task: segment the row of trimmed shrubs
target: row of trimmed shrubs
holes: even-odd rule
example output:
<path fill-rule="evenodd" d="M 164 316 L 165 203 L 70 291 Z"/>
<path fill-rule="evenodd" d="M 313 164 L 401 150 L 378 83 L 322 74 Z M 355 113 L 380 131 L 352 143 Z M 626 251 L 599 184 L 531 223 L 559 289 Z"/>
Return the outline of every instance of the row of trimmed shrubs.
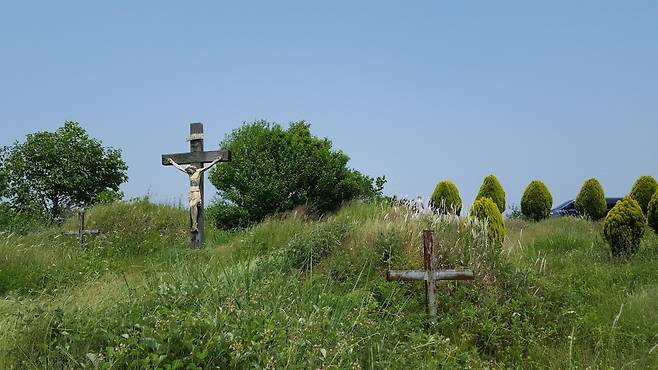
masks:
<path fill-rule="evenodd" d="M 487 233 L 490 240 L 494 245 L 502 246 L 506 232 L 505 225 L 502 215 L 506 208 L 504 189 L 498 180 L 494 175 L 489 175 L 484 180 L 480 188 L 475 201 L 470 209 L 470 217 L 480 220 L 487 220 Z M 438 183 L 430 199 L 430 207 L 434 209 L 436 213 L 447 214 L 460 214 L 462 209 L 462 201 L 458 189 L 455 184 L 448 180 L 445 180 Z"/>
<path fill-rule="evenodd" d="M 575 201 L 576 210 L 582 215 L 593 220 L 599 220 L 605 217 L 603 224 L 603 233 L 614 255 L 632 254 L 637 251 L 647 223 L 658 233 L 658 184 L 652 176 L 641 176 L 635 183 L 630 194 L 617 203 L 609 213 L 603 189 L 598 180 L 594 178 L 585 181 Z M 501 245 L 505 234 L 505 227 L 502 217 L 506 207 L 504 190 L 495 175 L 489 175 L 483 181 L 470 212 L 471 217 L 489 220 L 489 233 L 491 240 Z M 553 203 L 552 195 L 544 183 L 534 179 L 527 187 L 521 199 L 521 213 L 530 220 L 539 221 L 548 217 Z M 436 212 L 460 214 L 462 209 L 462 201 L 458 189 L 455 184 L 448 180 L 444 180 L 438 183 L 430 199 L 430 205 Z"/>

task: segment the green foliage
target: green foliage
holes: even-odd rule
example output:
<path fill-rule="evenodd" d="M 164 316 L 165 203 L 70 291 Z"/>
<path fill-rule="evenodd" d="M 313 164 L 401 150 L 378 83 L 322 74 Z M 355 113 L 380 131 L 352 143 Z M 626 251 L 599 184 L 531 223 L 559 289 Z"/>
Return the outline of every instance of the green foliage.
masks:
<path fill-rule="evenodd" d="M 121 201 L 125 198 L 123 192 L 107 189 L 99 193 L 93 200 L 93 204 L 106 205 L 116 203 Z"/>
<path fill-rule="evenodd" d="M 625 255 L 632 255 L 636 253 L 639 247 L 646 225 L 646 220 L 638 202 L 634 198 L 627 196 L 616 204 L 608 214 L 603 225 L 603 230 L 604 236 L 611 248 L 612 254 L 616 256 Z"/>
<path fill-rule="evenodd" d="M 585 181 L 579 193 L 576 198 L 575 203 L 576 210 L 581 214 L 593 220 L 599 220 L 606 216 L 607 208 L 607 204 L 605 198 L 604 191 L 601 185 L 597 179 L 592 178 Z"/>
<path fill-rule="evenodd" d="M 658 189 L 652 197 L 650 203 L 649 201 L 647 216 L 648 222 L 652 229 L 658 234 Z"/>
<path fill-rule="evenodd" d="M 533 180 L 527 187 L 522 197 L 521 204 L 521 208 L 523 215 L 534 221 L 539 221 L 548 217 L 553 203 L 553 199 L 551 194 L 545 184 L 538 180 Z"/>
<path fill-rule="evenodd" d="M 423 282 L 387 282 L 383 277 L 386 269 L 422 269 L 421 231 L 429 225 L 424 220 L 411 217 L 403 207 L 356 202 L 321 220 L 277 216 L 252 228 L 233 233 L 220 243 L 209 243 L 204 250 L 188 251 L 186 211 L 140 201 L 89 208 L 89 220 L 114 235 L 97 237 L 82 249 L 74 239 L 59 237 L 60 228 L 23 236 L 0 234 L 0 368 L 164 368 L 492 368 L 620 368 L 629 363 L 638 368 L 656 368 L 655 335 L 658 330 L 658 272 L 654 265 L 658 254 L 658 235 L 647 233 L 639 253 L 624 264 L 609 259 L 597 224 L 582 219 L 566 218 L 531 224 L 519 219 L 509 225 L 505 254 L 492 247 L 477 223 L 460 224 L 455 218 L 427 214 L 441 245 L 436 261 L 439 268 L 472 268 L 477 276 L 473 283 L 458 282 L 439 284 L 438 323 L 427 327 Z M 152 234 L 163 235 L 147 254 L 109 253 L 134 238 L 135 232 L 143 245 Z"/>
<path fill-rule="evenodd" d="M 48 224 L 49 217 L 39 210 L 38 209 L 28 208 L 16 210 L 8 202 L 0 202 L 0 231 L 16 232 L 14 233 L 24 234 L 28 232 L 37 230 Z"/>
<path fill-rule="evenodd" d="M 505 192 L 502 186 L 494 174 L 493 174 L 486 177 L 483 182 L 476 197 L 476 200 L 487 197 L 493 200 L 501 214 L 505 212 L 506 209 Z"/>
<path fill-rule="evenodd" d="M 509 212 L 507 216 L 507 219 L 512 220 L 519 220 L 524 218 L 525 217 L 521 209 L 518 205 L 514 204 L 510 205 L 510 206 L 508 210 Z"/>
<path fill-rule="evenodd" d="M 631 191 L 630 196 L 636 200 L 639 204 L 641 208 L 646 216 L 648 209 L 648 205 L 653 195 L 658 189 L 658 184 L 655 179 L 651 176 L 641 176 L 635 182 Z"/>
<path fill-rule="evenodd" d="M 505 237 L 506 229 L 502 215 L 494 201 L 487 197 L 481 197 L 475 201 L 471 208 L 470 213 L 471 218 L 482 222 L 486 221 L 487 225 L 487 233 L 490 241 L 495 245 L 502 246 Z"/>
<path fill-rule="evenodd" d="M 346 235 L 349 230 L 349 225 L 339 222 L 328 222 L 330 223 L 320 224 L 314 227 L 308 232 L 297 236 L 290 241 L 285 251 L 285 262 L 290 264 L 290 266 L 297 269 L 306 270 L 311 269 L 340 246 Z"/>
<path fill-rule="evenodd" d="M 430 201 L 430 206 L 438 212 L 442 214 L 453 213 L 459 215 L 462 209 L 462 201 L 457 187 L 453 182 L 446 180 L 438 182 L 432 194 Z"/>
<path fill-rule="evenodd" d="M 206 216 L 209 221 L 213 223 L 213 225 L 219 229 L 236 229 L 245 228 L 252 225 L 253 221 L 250 216 L 249 211 L 245 208 L 230 203 L 222 199 L 220 199 L 213 202 L 211 206 L 206 209 Z"/>
<path fill-rule="evenodd" d="M 127 166 L 121 158 L 121 152 L 116 149 L 103 147 L 100 141 L 89 137 L 84 129 L 76 122 L 68 121 L 55 132 L 38 132 L 27 135 L 25 143 L 16 143 L 12 146 L 3 148 L 1 173 L 5 183 L 4 195 L 16 211 L 41 210 L 48 213 L 53 217 L 60 217 L 67 208 L 92 204 L 103 192 L 117 192 L 120 184 L 127 180 Z"/>
<path fill-rule="evenodd" d="M 303 121 L 292 123 L 287 130 L 278 125 L 262 121 L 257 121 L 243 126 L 235 130 L 221 143 L 221 147 L 229 149 L 233 152 L 233 161 L 214 168 L 209 177 L 219 192 L 219 201 L 216 205 L 219 209 L 210 213 L 219 217 L 214 223 L 219 227 L 242 226 L 260 221 L 270 215 L 291 210 L 299 206 L 304 206 L 308 212 L 320 214 L 335 210 L 344 202 L 355 199 L 366 199 L 380 196 L 385 182 L 383 177 L 375 180 L 347 167 L 349 156 L 339 151 L 332 150 L 331 140 L 317 138 L 311 134 L 309 124 Z M 230 205 L 238 206 L 241 210 L 231 208 Z"/>

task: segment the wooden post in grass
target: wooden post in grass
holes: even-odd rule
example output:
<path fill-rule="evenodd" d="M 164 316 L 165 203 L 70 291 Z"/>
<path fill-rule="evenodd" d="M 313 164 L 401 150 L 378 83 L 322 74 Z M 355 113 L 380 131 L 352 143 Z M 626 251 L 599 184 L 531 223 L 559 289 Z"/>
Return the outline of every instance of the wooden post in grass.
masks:
<path fill-rule="evenodd" d="M 190 189 L 189 198 L 190 202 L 191 242 L 192 249 L 198 249 L 202 247 L 204 240 L 205 219 L 204 214 L 204 172 L 215 164 L 221 162 L 229 162 L 231 159 L 231 154 L 229 150 L 213 151 L 204 151 L 204 136 L 202 123 L 192 123 L 190 126 L 190 134 L 187 139 L 190 143 L 190 152 L 186 153 L 168 154 L 162 155 L 162 165 L 173 165 L 180 170 L 187 173 L 190 178 Z M 203 167 L 205 163 L 211 163 L 211 165 Z M 180 165 L 189 165 L 185 169 Z"/>
<path fill-rule="evenodd" d="M 447 280 L 474 280 L 474 273 L 470 270 L 435 270 L 433 264 L 434 251 L 433 232 L 426 229 L 423 233 L 423 254 L 424 270 L 389 270 L 387 273 L 387 281 L 401 280 L 410 281 L 425 281 L 425 296 L 429 320 L 431 324 L 435 324 L 437 315 L 436 300 L 436 281 Z"/>
<path fill-rule="evenodd" d="M 77 211 L 79 223 L 78 231 L 67 231 L 62 234 L 69 236 L 77 236 L 79 240 L 80 245 L 84 245 L 84 237 L 87 235 L 98 235 L 102 233 L 98 230 L 85 230 L 85 211 L 83 207 Z"/>

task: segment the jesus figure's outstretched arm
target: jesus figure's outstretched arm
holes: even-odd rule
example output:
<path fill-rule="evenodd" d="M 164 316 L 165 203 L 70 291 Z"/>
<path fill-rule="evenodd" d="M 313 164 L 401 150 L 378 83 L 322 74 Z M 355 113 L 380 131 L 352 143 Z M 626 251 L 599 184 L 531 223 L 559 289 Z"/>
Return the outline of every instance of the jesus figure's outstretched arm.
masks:
<path fill-rule="evenodd" d="M 187 173 L 185 169 L 185 168 L 178 164 L 171 158 L 167 158 L 168 162 L 174 166 L 176 168 L 181 171 L 185 173 Z"/>
<path fill-rule="evenodd" d="M 222 160 L 222 156 L 219 156 L 212 162 L 208 165 L 202 168 L 201 171 L 201 172 L 205 172 L 206 171 Z"/>

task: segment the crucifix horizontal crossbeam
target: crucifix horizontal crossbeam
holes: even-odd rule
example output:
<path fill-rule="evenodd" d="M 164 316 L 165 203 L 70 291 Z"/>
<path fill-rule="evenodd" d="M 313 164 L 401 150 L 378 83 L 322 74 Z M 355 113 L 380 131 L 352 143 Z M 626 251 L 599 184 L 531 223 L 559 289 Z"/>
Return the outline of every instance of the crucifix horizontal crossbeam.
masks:
<path fill-rule="evenodd" d="M 172 164 L 168 161 L 168 157 L 172 159 L 177 163 L 183 165 L 193 164 L 198 163 L 208 163 L 213 162 L 216 158 L 221 158 L 221 162 L 227 162 L 231 161 L 231 152 L 227 150 L 221 150 L 219 151 L 212 151 L 194 152 L 170 154 L 166 154 L 162 155 L 162 165 L 168 166 Z"/>

